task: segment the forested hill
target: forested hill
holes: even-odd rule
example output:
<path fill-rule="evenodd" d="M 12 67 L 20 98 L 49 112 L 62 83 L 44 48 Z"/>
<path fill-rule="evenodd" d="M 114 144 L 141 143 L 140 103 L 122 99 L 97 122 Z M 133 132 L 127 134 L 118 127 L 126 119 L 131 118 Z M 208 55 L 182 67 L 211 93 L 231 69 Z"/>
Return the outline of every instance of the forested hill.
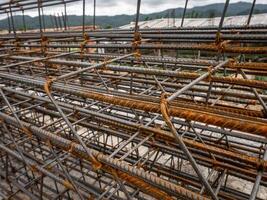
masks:
<path fill-rule="evenodd" d="M 215 17 L 220 16 L 224 7 L 224 3 L 217 3 L 208 5 L 195 7 L 193 8 L 187 9 L 186 17 L 192 18 Z M 104 28 L 112 27 L 116 27 L 128 24 L 135 19 L 135 15 L 117 15 L 113 16 L 96 16 L 96 23 L 100 26 Z M 155 13 L 147 14 L 140 14 L 140 21 L 147 20 L 162 18 L 172 17 L 181 17 L 183 12 L 183 8 L 174 8 Z M 249 13 L 251 7 L 251 3 L 241 2 L 229 4 L 227 15 L 228 16 L 245 15 Z M 38 17 L 25 16 L 25 19 L 28 29 L 35 29 L 39 27 L 39 22 Z M 82 22 L 82 16 L 70 15 L 68 18 L 68 24 L 71 26 L 80 26 Z M 267 4 L 257 4 L 254 9 L 254 14 L 267 13 Z M 16 15 L 14 17 L 16 29 L 23 29 L 22 16 Z M 55 27 L 55 18 L 52 22 L 51 16 L 44 16 L 45 24 L 47 28 Z M 4 19 L 0 21 L 0 29 L 8 29 L 8 19 Z M 86 24 L 91 25 L 93 20 L 92 16 L 86 16 Z M 62 24 L 63 24 L 61 16 L 60 18 Z M 59 21 L 56 22 L 59 24 Z"/>

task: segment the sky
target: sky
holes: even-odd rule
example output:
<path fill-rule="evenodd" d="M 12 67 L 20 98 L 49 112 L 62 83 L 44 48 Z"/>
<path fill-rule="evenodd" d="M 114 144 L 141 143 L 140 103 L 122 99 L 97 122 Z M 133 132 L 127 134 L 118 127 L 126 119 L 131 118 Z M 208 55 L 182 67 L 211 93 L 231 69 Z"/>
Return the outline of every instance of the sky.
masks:
<path fill-rule="evenodd" d="M 132 15 L 130 14 L 135 14 L 136 10 L 136 4 L 137 0 L 96 0 L 96 15 L 110 15 L 127 14 Z M 142 0 L 141 7 L 141 13 L 148 14 L 146 13 L 158 12 L 170 8 L 184 7 L 185 0 Z M 75 15 L 82 15 L 82 1 L 66 5 L 68 14 Z M 197 6 L 201 6 L 213 3 L 222 3 L 226 0 L 188 0 L 188 8 Z M 49 14 L 61 13 L 63 10 L 63 6 L 58 6 L 56 7 L 50 7 L 44 8 L 44 14 L 51 15 Z M 86 0 L 86 15 L 93 15 L 93 0 Z M 25 11 L 26 15 L 36 16 L 38 12 L 34 11 Z M 267 0 L 257 0 L 256 3 L 267 3 Z M 239 2 L 240 0 L 230 0 L 230 4 L 231 3 Z M 241 0 L 246 2 L 251 2 L 254 0 Z M 16 14 L 21 14 L 20 12 Z"/>

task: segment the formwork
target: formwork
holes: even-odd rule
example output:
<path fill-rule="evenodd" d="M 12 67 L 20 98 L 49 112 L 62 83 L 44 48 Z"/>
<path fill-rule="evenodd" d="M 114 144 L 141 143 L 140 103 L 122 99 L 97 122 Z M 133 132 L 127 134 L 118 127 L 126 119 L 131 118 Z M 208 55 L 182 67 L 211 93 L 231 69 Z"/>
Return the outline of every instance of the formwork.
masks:
<path fill-rule="evenodd" d="M 138 26 L 141 2 L 137 1 L 134 29 L 100 29 L 95 18 L 96 9 L 102 10 L 94 0 L 94 12 L 92 24 L 86 22 L 87 1 L 71 0 L 13 0 L 0 2 L 0 15 L 8 17 L 9 27 L 8 33 L 0 34 L 0 199 L 147 199 L 201 199 L 250 200 L 267 198 L 267 104 L 267 58 L 267 26 L 249 25 L 256 0 L 254 0 L 246 24 L 239 26 L 223 26 L 229 1 L 225 2 L 219 26 L 191 27 L 183 27 L 188 0 L 186 0 L 181 23 L 172 28 L 152 29 L 143 29 Z M 32 10 L 38 12 L 39 30 L 27 30 L 27 25 L 23 19 L 23 30 L 17 30 L 14 14 L 23 13 L 28 10 Z M 82 1 L 83 18 L 80 29 L 74 29 L 68 26 L 68 5 Z M 46 27 L 43 8 L 51 8 L 61 5 L 65 12 L 60 16 L 51 16 L 54 27 Z"/>

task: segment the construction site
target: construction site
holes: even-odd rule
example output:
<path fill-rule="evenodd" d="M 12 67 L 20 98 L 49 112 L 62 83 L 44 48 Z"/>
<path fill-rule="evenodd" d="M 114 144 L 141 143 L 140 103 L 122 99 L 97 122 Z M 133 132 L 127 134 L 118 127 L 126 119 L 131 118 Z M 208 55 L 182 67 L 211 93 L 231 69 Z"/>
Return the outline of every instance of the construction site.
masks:
<path fill-rule="evenodd" d="M 98 0 L 93 0 L 93 24 L 86 24 L 85 17 L 88 6 L 87 0 L 1 0 L 0 5 L 0 17 L 7 17 L 9 29 L 0 33 L 0 199 L 26 200 L 30 199 L 37 200 L 89 199 L 138 200 L 162 199 L 171 200 L 267 200 L 267 25 L 251 24 L 256 0 L 251 0 L 252 6 L 243 23 L 230 25 L 224 24 L 230 0 L 225 1 L 222 12 L 215 25 L 191 26 L 184 26 L 186 13 L 189 0 L 185 0 L 183 16 L 176 20 L 176 27 L 160 28 L 140 27 L 139 22 L 142 0 L 136 0 L 135 20 L 131 23 L 131 27 L 105 29 L 98 26 L 96 19 L 96 8 L 100 13 L 102 8 L 96 6 Z M 23 30 L 16 29 L 14 16 L 25 11 L 35 12 L 39 20 L 39 30 L 27 30 L 24 20 Z M 56 25 L 52 28 L 46 28 L 43 9 L 59 7 L 63 8 L 61 28 L 58 21 L 53 19 Z M 80 27 L 69 27 L 68 22 L 68 6 L 78 2 L 82 5 L 79 11 L 83 16 Z"/>

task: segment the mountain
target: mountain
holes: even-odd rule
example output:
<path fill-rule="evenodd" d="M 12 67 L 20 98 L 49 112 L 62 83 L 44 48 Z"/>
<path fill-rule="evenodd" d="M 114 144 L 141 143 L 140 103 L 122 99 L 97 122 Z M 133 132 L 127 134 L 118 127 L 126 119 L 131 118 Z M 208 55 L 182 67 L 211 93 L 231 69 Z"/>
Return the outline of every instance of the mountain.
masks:
<path fill-rule="evenodd" d="M 224 3 L 216 3 L 203 6 L 199 6 L 187 9 L 186 17 L 191 18 L 216 17 L 222 16 L 221 15 L 224 7 Z M 96 21 L 97 25 L 106 28 L 116 27 L 128 24 L 135 19 L 135 15 L 116 15 L 114 16 L 97 16 Z M 169 9 L 159 12 L 148 14 L 140 14 L 140 21 L 162 18 L 172 17 L 181 17 L 183 13 L 183 8 L 177 8 L 173 9 Z M 247 15 L 249 12 L 252 5 L 251 3 L 243 2 L 238 2 L 229 5 L 226 16 Z M 37 29 L 39 26 L 39 22 L 38 17 L 25 16 L 25 20 L 27 25 L 27 29 Z M 82 16 L 72 15 L 68 15 L 68 22 L 69 26 L 80 26 L 82 23 Z M 253 14 L 267 13 L 267 4 L 256 4 L 254 10 Z M 55 17 L 53 17 L 45 15 L 43 17 L 45 21 L 46 28 L 50 28 L 55 27 Z M 21 15 L 14 16 L 15 25 L 16 29 L 23 30 L 23 21 Z M 0 20 L 0 29 L 8 29 L 8 18 Z M 92 16 L 86 16 L 86 25 L 92 24 L 93 18 Z M 59 27 L 60 23 L 63 27 L 63 21 L 62 17 L 57 17 L 57 23 Z"/>

